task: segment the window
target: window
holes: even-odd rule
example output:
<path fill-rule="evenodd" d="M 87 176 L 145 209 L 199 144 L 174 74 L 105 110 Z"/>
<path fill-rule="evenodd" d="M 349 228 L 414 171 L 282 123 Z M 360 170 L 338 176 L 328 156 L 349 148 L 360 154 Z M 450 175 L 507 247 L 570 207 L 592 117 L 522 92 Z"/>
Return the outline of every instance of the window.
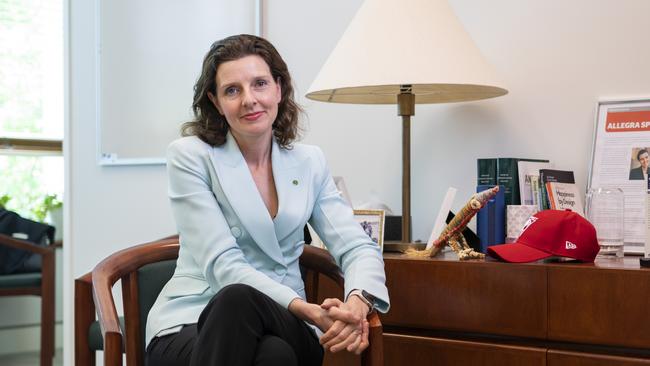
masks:
<path fill-rule="evenodd" d="M 0 203 L 26 217 L 38 219 L 43 200 L 49 195 L 56 195 L 60 201 L 63 195 L 63 159 L 61 155 L 63 134 L 63 111 L 64 107 L 63 86 L 63 0 L 0 0 L 0 90 Z"/>

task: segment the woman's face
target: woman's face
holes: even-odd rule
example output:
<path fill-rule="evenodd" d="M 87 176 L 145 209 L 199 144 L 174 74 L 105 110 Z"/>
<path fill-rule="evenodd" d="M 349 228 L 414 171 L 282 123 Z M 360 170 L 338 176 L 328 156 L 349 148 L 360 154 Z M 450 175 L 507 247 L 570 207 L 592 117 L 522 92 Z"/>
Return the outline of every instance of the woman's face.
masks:
<path fill-rule="evenodd" d="M 216 94 L 209 93 L 209 97 L 219 112 L 226 118 L 233 136 L 239 141 L 243 139 L 255 139 L 267 136 L 270 140 L 272 133 L 272 125 L 278 114 L 278 105 L 281 100 L 281 87 L 273 78 L 268 65 L 260 56 L 250 55 L 239 59 L 223 63 L 218 68 L 216 76 Z"/>

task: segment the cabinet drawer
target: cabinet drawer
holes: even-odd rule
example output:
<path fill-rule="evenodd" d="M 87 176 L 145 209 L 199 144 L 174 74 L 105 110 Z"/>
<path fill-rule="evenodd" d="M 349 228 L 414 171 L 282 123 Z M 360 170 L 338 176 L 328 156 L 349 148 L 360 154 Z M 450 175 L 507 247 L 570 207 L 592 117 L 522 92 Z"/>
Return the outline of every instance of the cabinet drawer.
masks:
<path fill-rule="evenodd" d="M 391 334 L 385 333 L 384 338 L 384 354 L 385 366 L 400 366 L 407 365 L 411 366 L 428 365 L 442 366 L 449 365 L 455 366 L 459 365 L 506 366 L 513 365 L 542 366 L 546 365 L 546 350 L 541 348 L 513 346 L 478 342 Z"/>
<path fill-rule="evenodd" d="M 549 339 L 575 342 L 650 349 L 650 333 L 647 328 L 650 303 L 650 271 L 614 269 L 568 267 L 555 266 L 549 268 Z"/>
<path fill-rule="evenodd" d="M 547 354 L 548 366 L 609 366 L 613 365 L 622 366 L 633 366 L 650 365 L 650 360 L 646 359 L 623 357 L 585 353 L 561 351 L 557 350 L 549 350 Z"/>
<path fill-rule="evenodd" d="M 382 319 L 382 324 L 404 327 L 413 327 L 423 329 L 442 329 L 544 339 L 547 334 L 547 272 L 543 266 L 500 263 L 447 261 L 439 260 L 413 260 L 385 258 L 385 267 L 392 308 Z"/>

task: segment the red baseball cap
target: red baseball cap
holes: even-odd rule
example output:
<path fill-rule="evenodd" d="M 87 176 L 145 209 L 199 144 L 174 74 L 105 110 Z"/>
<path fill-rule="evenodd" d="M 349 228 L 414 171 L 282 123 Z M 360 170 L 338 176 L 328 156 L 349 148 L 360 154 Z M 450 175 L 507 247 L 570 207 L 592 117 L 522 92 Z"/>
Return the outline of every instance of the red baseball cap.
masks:
<path fill-rule="evenodd" d="M 525 224 L 520 235 L 514 243 L 497 245 L 488 247 L 488 254 L 505 261 L 519 263 L 531 262 L 554 256 L 567 257 L 586 262 L 593 262 L 599 250 L 595 227 L 587 220 L 580 215 L 569 210 L 546 210 L 537 213 L 529 218 Z"/>

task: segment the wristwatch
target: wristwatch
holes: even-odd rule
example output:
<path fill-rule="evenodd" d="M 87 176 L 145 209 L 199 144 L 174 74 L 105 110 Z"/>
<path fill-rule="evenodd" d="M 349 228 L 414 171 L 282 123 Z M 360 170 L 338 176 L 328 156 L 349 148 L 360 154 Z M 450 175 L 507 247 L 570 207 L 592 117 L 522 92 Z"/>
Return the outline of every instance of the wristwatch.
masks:
<path fill-rule="evenodd" d="M 353 295 L 358 297 L 363 303 L 367 305 L 369 309 L 368 314 L 372 313 L 376 308 L 377 306 L 377 298 L 364 290 L 354 289 L 356 290 L 351 291 L 348 297 Z"/>

